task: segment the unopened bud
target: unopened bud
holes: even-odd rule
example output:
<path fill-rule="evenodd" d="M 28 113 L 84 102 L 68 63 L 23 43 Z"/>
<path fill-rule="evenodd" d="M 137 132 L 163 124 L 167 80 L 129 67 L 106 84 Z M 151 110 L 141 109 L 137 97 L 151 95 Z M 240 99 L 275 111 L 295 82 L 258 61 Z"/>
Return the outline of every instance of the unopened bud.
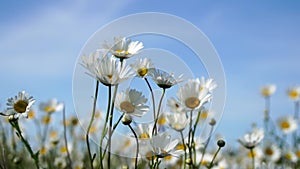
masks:
<path fill-rule="evenodd" d="M 212 127 L 213 126 L 216 124 L 216 120 L 213 118 L 212 118 L 209 123 Z"/>
<path fill-rule="evenodd" d="M 217 145 L 220 147 L 224 147 L 225 145 L 225 141 L 221 139 L 217 141 Z"/>
<path fill-rule="evenodd" d="M 125 125 L 129 125 L 132 121 L 132 119 L 130 115 L 125 114 L 122 119 L 122 123 Z"/>

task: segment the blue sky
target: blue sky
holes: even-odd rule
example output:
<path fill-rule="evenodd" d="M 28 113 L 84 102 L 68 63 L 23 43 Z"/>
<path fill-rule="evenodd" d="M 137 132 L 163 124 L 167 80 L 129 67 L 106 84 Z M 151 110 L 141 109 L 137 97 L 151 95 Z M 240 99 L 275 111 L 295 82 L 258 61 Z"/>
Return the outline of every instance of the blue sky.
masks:
<path fill-rule="evenodd" d="M 273 112 L 275 117 L 287 114 L 292 114 L 293 108 L 292 102 L 287 99 L 285 92 L 288 86 L 300 84 L 300 50 L 299 46 L 300 42 L 300 2 L 296 1 L 206 1 L 140 1 L 134 0 L 122 1 L 72 0 L 58 1 L 13 1 L 1 1 L 0 10 L 0 68 L 1 76 L 0 91 L 1 109 L 5 108 L 5 99 L 15 94 L 20 90 L 25 90 L 31 93 L 37 100 L 44 101 L 54 97 L 65 102 L 69 111 L 74 111 L 72 100 L 72 79 L 74 67 L 79 53 L 88 38 L 99 28 L 113 20 L 126 15 L 142 12 L 160 12 L 173 14 L 188 20 L 205 33 L 215 47 L 223 64 L 226 76 L 227 86 L 227 98 L 222 121 L 218 127 L 218 132 L 223 134 L 227 139 L 233 141 L 249 129 L 252 122 L 262 123 L 264 101 L 259 94 L 260 86 L 267 83 L 273 83 L 277 85 L 277 91 L 273 99 Z"/>

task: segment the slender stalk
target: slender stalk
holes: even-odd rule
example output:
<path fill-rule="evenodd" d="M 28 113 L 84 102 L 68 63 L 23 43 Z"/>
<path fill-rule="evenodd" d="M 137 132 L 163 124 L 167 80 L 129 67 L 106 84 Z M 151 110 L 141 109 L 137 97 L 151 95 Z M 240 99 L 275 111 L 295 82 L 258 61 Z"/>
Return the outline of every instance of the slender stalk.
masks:
<path fill-rule="evenodd" d="M 199 165 L 201 166 L 204 156 L 206 152 L 206 150 L 211 139 L 213 130 L 214 128 L 214 126 L 211 126 L 211 128 L 208 139 L 204 147 L 201 158 Z"/>
<path fill-rule="evenodd" d="M 66 126 L 65 111 L 65 105 L 63 108 L 63 127 L 64 131 L 63 129 L 64 137 L 64 141 L 67 153 L 67 159 L 68 165 L 66 166 L 70 169 L 72 169 L 72 161 L 70 155 L 69 149 L 68 148 L 68 144 L 66 130 Z"/>
<path fill-rule="evenodd" d="M 192 144 L 196 143 L 195 142 L 194 138 L 195 134 L 198 124 L 201 114 L 201 111 L 199 111 L 195 122 L 194 125 L 192 133 Z M 194 159 L 195 162 L 196 160 L 196 150 L 195 145 L 193 145 Z"/>
<path fill-rule="evenodd" d="M 182 143 L 184 147 L 184 169 L 186 168 L 186 162 L 187 156 L 186 147 L 184 139 L 183 133 L 184 132 L 180 131 L 181 139 L 182 139 Z"/>
<path fill-rule="evenodd" d="M 250 150 L 252 161 L 252 168 L 255 169 L 255 159 L 253 149 L 252 147 Z"/>
<path fill-rule="evenodd" d="M 220 146 L 214 155 L 212 160 L 208 168 L 209 169 L 211 169 L 213 166 L 214 161 L 217 156 L 217 155 L 221 149 L 221 148 Z"/>
<path fill-rule="evenodd" d="M 96 83 L 96 87 L 94 97 L 93 107 L 92 114 L 87 130 L 86 135 L 86 142 L 88 150 L 88 155 L 90 162 L 91 169 L 93 169 L 93 159 L 91 153 L 89 141 L 89 134 L 92 124 L 93 123 L 96 109 L 96 106 L 98 94 L 99 85 L 99 81 L 97 79 Z"/>
<path fill-rule="evenodd" d="M 108 146 L 108 168 L 110 168 L 111 154 L 111 146 L 112 130 L 113 114 L 114 109 L 114 105 L 117 92 L 118 88 L 118 84 L 117 84 L 114 89 L 114 94 L 113 96 L 111 109 L 109 117 L 109 131 Z"/>
<path fill-rule="evenodd" d="M 264 119 L 264 124 L 266 133 L 269 134 L 269 118 L 270 114 L 269 116 L 270 112 L 270 97 L 268 96 L 269 97 L 265 97 L 265 104 Z"/>
<path fill-rule="evenodd" d="M 38 155 L 39 157 L 39 152 L 35 153 L 32 150 L 30 145 L 27 140 L 23 137 L 22 132 L 19 126 L 18 119 L 11 121 L 10 122 L 10 123 L 13 127 L 14 128 L 16 129 L 16 133 L 17 135 L 21 140 L 24 144 L 29 153 L 30 153 L 31 157 L 34 161 L 36 168 L 39 169 L 39 160 Z"/>
<path fill-rule="evenodd" d="M 155 103 L 154 94 L 151 86 L 147 78 L 146 77 L 144 78 L 151 93 L 152 102 L 153 112 L 153 120 L 157 119 L 156 118 L 155 107 Z"/>
<path fill-rule="evenodd" d="M 105 156 L 105 153 L 102 152 L 102 148 L 103 140 L 105 136 L 107 131 L 106 129 L 109 117 L 110 108 L 111 104 L 111 86 L 108 86 L 108 101 L 107 110 L 106 114 L 105 121 L 101 136 L 100 141 L 100 165 L 101 169 L 105 168 L 104 167 L 103 164 L 103 160 Z"/>
<path fill-rule="evenodd" d="M 152 132 L 152 136 L 154 133 L 154 131 L 156 135 L 157 133 L 157 124 L 159 117 L 161 106 L 165 93 L 165 89 L 164 87 L 162 93 L 158 107 L 157 114 L 153 128 Z"/>
<path fill-rule="evenodd" d="M 295 109 L 294 116 L 295 120 L 299 121 L 298 120 L 299 116 L 299 100 L 296 100 L 295 103 Z M 293 144 L 295 148 L 297 145 L 297 139 L 298 135 L 297 137 L 297 132 L 294 132 L 292 138 L 293 136 L 293 142 L 295 144 Z"/>
<path fill-rule="evenodd" d="M 132 128 L 130 124 L 128 125 L 133 134 L 134 134 L 136 141 L 137 146 L 136 151 L 135 165 L 135 169 L 137 169 L 138 158 L 139 146 L 138 137 L 136 133 L 133 128 Z"/>
<path fill-rule="evenodd" d="M 191 137 L 193 132 L 192 125 L 193 125 L 192 120 L 192 112 L 193 112 L 191 109 L 190 113 L 190 117 L 189 130 L 188 141 L 189 155 L 191 161 L 190 164 L 191 162 L 190 166 L 193 166 L 192 149 L 193 143 L 192 144 L 192 139 Z"/>
<path fill-rule="evenodd" d="M 112 134 L 113 134 L 116 128 L 122 119 L 124 115 L 124 113 L 123 113 L 118 120 L 117 123 L 115 123 L 112 130 Z M 108 148 L 108 143 L 105 147 L 104 152 L 105 155 Z"/>

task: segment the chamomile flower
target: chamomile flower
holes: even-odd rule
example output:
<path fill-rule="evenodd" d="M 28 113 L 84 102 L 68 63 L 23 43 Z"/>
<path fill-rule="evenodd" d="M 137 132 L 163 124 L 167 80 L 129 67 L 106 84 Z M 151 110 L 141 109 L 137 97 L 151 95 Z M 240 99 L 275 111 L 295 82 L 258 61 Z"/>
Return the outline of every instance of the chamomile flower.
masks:
<path fill-rule="evenodd" d="M 31 107 L 35 101 L 32 96 L 28 96 L 30 95 L 24 91 L 21 92 L 19 92 L 17 96 L 13 97 L 7 99 L 7 106 L 6 112 L 5 114 L 9 115 L 13 115 L 14 118 L 17 119 L 21 116 L 28 118 L 28 113 L 31 109 Z"/>
<path fill-rule="evenodd" d="M 47 113 L 51 113 L 61 111 L 63 109 L 64 105 L 64 104 L 57 101 L 58 100 L 54 98 L 54 99 L 49 100 L 48 102 L 44 102 L 40 103 L 39 107 L 41 111 L 43 111 Z"/>
<path fill-rule="evenodd" d="M 172 98 L 168 99 L 167 104 L 169 108 L 172 113 L 185 113 L 184 109 L 184 105 L 183 107 L 179 101 L 177 101 L 174 97 L 170 97 Z"/>
<path fill-rule="evenodd" d="M 289 116 L 285 116 L 280 118 L 279 118 L 277 122 L 280 129 L 284 134 L 288 134 L 294 132 L 298 127 L 298 125 L 296 119 L 292 118 L 294 117 Z"/>
<path fill-rule="evenodd" d="M 181 114 L 175 113 L 177 114 L 169 114 L 167 117 L 167 119 L 171 128 L 175 130 L 180 132 L 180 131 L 184 130 L 188 123 L 188 119 L 186 115 L 185 114 Z"/>
<path fill-rule="evenodd" d="M 246 134 L 245 134 L 243 138 L 241 138 L 238 140 L 241 144 L 243 146 L 248 149 L 253 149 L 255 147 L 263 140 L 264 136 L 264 130 L 260 129 L 254 129 L 253 131 Z"/>
<path fill-rule="evenodd" d="M 201 79 L 197 78 L 196 80 L 199 80 L 200 86 L 200 90 L 204 88 L 208 89 L 209 92 L 212 92 L 217 86 L 216 82 L 212 79 L 211 78 L 207 79 L 206 79 L 203 77 L 199 78 Z"/>
<path fill-rule="evenodd" d="M 137 76 L 143 78 L 147 76 L 149 72 L 149 70 L 153 68 L 153 65 L 150 59 L 148 58 L 140 58 L 130 65 L 134 71 L 135 71 Z"/>
<path fill-rule="evenodd" d="M 152 132 L 153 126 L 148 124 L 138 124 L 137 129 L 136 127 L 135 131 L 139 139 L 150 139 L 152 136 Z"/>
<path fill-rule="evenodd" d="M 270 143 L 272 144 L 266 144 L 263 149 L 264 157 L 268 162 L 277 162 L 279 159 L 281 155 L 281 152 L 279 147 L 274 144 Z"/>
<path fill-rule="evenodd" d="M 134 55 L 138 54 L 143 47 L 144 47 L 142 42 L 136 41 L 131 41 L 131 39 L 124 37 L 118 37 L 120 38 L 115 37 L 114 39 L 114 43 L 115 44 L 111 45 L 107 43 L 103 45 L 105 49 L 109 49 L 110 52 L 116 57 L 122 59 L 126 59 L 131 57 Z"/>
<path fill-rule="evenodd" d="M 164 71 L 157 69 L 150 69 L 149 75 L 156 84 L 161 88 L 166 89 L 171 87 L 183 81 L 182 76 L 184 75 L 181 75 L 177 77 L 174 76 L 174 74 L 170 74 Z"/>
<path fill-rule="evenodd" d="M 64 157 L 56 157 L 54 161 L 54 165 L 59 168 L 65 168 L 67 166 L 66 159 L 65 161 Z"/>
<path fill-rule="evenodd" d="M 94 51 L 96 52 L 92 52 L 89 56 L 83 55 L 81 58 L 82 62 L 81 65 L 88 70 L 88 74 L 94 77 L 95 77 L 95 69 L 96 63 L 98 63 L 100 58 L 99 56 L 100 52 L 98 51 Z"/>
<path fill-rule="evenodd" d="M 179 141 L 177 139 L 173 140 L 171 140 L 171 136 L 166 133 L 159 133 L 159 134 L 152 138 L 150 142 L 152 147 L 152 150 L 155 156 L 159 158 L 164 158 L 171 155 L 172 156 L 178 157 L 184 152 L 181 150 L 176 150 L 176 147 Z"/>
<path fill-rule="evenodd" d="M 116 103 L 115 101 L 116 107 L 120 112 L 123 112 L 129 115 L 134 116 L 140 117 L 144 115 L 145 113 L 149 111 L 149 107 L 146 105 L 144 104 L 147 102 L 147 98 L 140 92 L 134 89 L 128 89 L 124 92 L 118 93 L 116 97 Z"/>
<path fill-rule="evenodd" d="M 177 96 L 182 106 L 183 105 L 184 105 L 186 110 L 188 111 L 192 110 L 196 110 L 200 108 L 201 108 L 202 105 L 210 101 L 211 97 L 212 97 L 207 88 L 205 88 L 201 89 L 199 81 L 197 80 L 191 79 L 193 80 L 190 80 L 184 85 L 180 87 L 177 93 Z"/>
<path fill-rule="evenodd" d="M 288 87 L 287 93 L 290 99 L 295 100 L 293 101 L 299 100 L 300 92 L 300 86 L 294 86 L 289 88 Z"/>
<path fill-rule="evenodd" d="M 290 149 L 288 150 L 286 150 L 283 154 L 284 158 L 291 162 L 296 162 L 297 161 L 297 157 L 295 153 Z"/>
<path fill-rule="evenodd" d="M 276 85 L 270 84 L 268 85 L 262 86 L 261 88 L 261 92 L 262 96 L 267 97 L 269 97 L 275 93 L 276 89 Z"/>
<path fill-rule="evenodd" d="M 120 83 L 133 77 L 134 73 L 128 65 L 126 65 L 126 62 L 123 62 L 123 66 L 120 62 L 117 62 L 117 59 L 112 57 L 104 56 L 97 64 L 95 67 L 95 75 L 97 79 L 98 80 L 103 84 L 107 86 L 112 86 Z"/>

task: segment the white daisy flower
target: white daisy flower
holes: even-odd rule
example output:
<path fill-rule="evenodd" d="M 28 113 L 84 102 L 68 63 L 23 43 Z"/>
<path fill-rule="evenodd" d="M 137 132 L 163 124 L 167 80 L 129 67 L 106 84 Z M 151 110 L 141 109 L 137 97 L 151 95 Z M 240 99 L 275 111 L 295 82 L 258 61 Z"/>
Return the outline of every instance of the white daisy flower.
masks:
<path fill-rule="evenodd" d="M 148 58 L 140 58 L 130 65 L 135 72 L 136 72 L 137 76 L 142 78 L 147 76 L 149 72 L 150 71 L 148 70 L 153 68 L 153 65 L 150 59 Z"/>
<path fill-rule="evenodd" d="M 171 136 L 166 133 L 159 133 L 159 134 L 152 138 L 150 142 L 152 147 L 152 150 L 155 156 L 159 158 L 163 158 L 171 155 L 172 156 L 178 157 L 184 152 L 181 150 L 176 150 L 176 147 L 179 141 L 176 139 L 171 141 Z"/>
<path fill-rule="evenodd" d="M 9 115 L 13 115 L 14 118 L 17 119 L 21 116 L 28 118 L 28 113 L 31 109 L 31 107 L 35 101 L 32 96 L 28 96 L 30 95 L 24 91 L 21 92 L 19 92 L 17 96 L 13 97 L 7 99 L 7 106 L 6 112 L 5 114 Z"/>
<path fill-rule="evenodd" d="M 131 57 L 134 55 L 138 54 L 143 47 L 144 47 L 142 42 L 136 41 L 131 41 L 131 39 L 124 37 L 118 37 L 120 38 L 115 37 L 114 40 L 114 44 L 112 45 L 106 43 L 105 45 L 104 43 L 104 48 L 109 49 L 110 52 L 116 57 L 122 59 L 126 59 Z"/>
<path fill-rule="evenodd" d="M 291 162 L 297 162 L 297 157 L 295 153 L 291 150 L 289 149 L 290 150 L 286 150 L 283 155 L 284 155 L 284 158 Z"/>
<path fill-rule="evenodd" d="M 277 122 L 280 129 L 284 134 L 288 134 L 294 132 L 298 127 L 298 125 L 296 119 L 295 119 L 291 116 L 286 116 L 279 118 Z"/>
<path fill-rule="evenodd" d="M 58 100 L 54 98 L 48 101 L 49 102 L 44 102 L 40 103 L 39 107 L 41 111 L 43 111 L 47 113 L 51 113 L 55 112 L 62 111 L 62 110 L 64 106 L 64 104 L 57 101 Z"/>
<path fill-rule="evenodd" d="M 281 156 L 281 152 L 279 147 L 274 144 L 270 143 L 268 145 L 267 143 L 265 147 L 264 145 L 263 151 L 264 153 L 264 157 L 267 161 L 272 162 L 277 162 Z"/>
<path fill-rule="evenodd" d="M 170 97 L 172 98 L 168 99 L 167 104 L 169 108 L 172 113 L 185 113 L 184 105 L 183 107 L 179 101 L 177 101 L 174 97 Z"/>
<path fill-rule="evenodd" d="M 288 87 L 287 93 L 290 99 L 294 100 L 295 101 L 299 100 L 300 92 L 300 86 L 294 86 L 289 88 Z"/>
<path fill-rule="evenodd" d="M 170 74 L 164 71 L 157 69 L 150 69 L 149 75 L 156 84 L 161 88 L 162 88 L 166 89 L 171 87 L 183 81 L 182 76 L 184 75 L 181 75 L 176 78 L 172 73 Z"/>
<path fill-rule="evenodd" d="M 134 89 L 128 89 L 124 92 L 118 93 L 116 97 L 115 106 L 120 112 L 123 112 L 129 115 L 134 116 L 140 117 L 144 115 L 145 113 L 149 111 L 149 107 L 146 105 L 144 104 L 147 102 L 147 98 L 146 97 L 142 95 L 142 93 Z"/>
<path fill-rule="evenodd" d="M 262 86 L 261 88 L 261 92 L 262 96 L 267 97 L 269 97 L 275 93 L 276 89 L 276 85 L 270 84 L 268 85 Z"/>
<path fill-rule="evenodd" d="M 87 73 L 93 77 L 95 77 L 95 67 L 97 62 L 98 64 L 99 60 L 99 51 L 94 51 L 96 52 L 92 52 L 89 56 L 83 55 L 81 58 L 82 61 L 81 65 L 89 71 L 89 73 Z"/>
<path fill-rule="evenodd" d="M 139 139 L 149 139 L 153 136 L 152 135 L 153 126 L 149 124 L 138 124 L 137 129 L 136 127 L 135 131 Z"/>
<path fill-rule="evenodd" d="M 177 96 L 182 106 L 183 105 L 184 105 L 186 109 L 186 111 L 195 110 L 199 109 L 204 104 L 210 101 L 211 97 L 212 97 L 207 88 L 205 88 L 201 89 L 201 85 L 197 79 L 196 80 L 192 79 L 193 80 L 190 80 L 184 85 L 180 87 L 177 93 Z"/>
<path fill-rule="evenodd" d="M 114 85 L 118 84 L 128 79 L 133 77 L 134 73 L 129 66 L 126 65 L 126 62 L 123 62 L 123 66 L 120 62 L 117 62 L 117 59 L 112 57 L 104 56 L 95 67 L 95 75 L 97 79 L 98 80 L 103 84 L 107 86 Z"/>
<path fill-rule="evenodd" d="M 242 138 L 238 140 L 241 144 L 242 145 L 246 148 L 249 149 L 253 149 L 255 147 L 263 140 L 264 136 L 264 130 L 262 129 L 254 129 L 252 132 L 248 133 Z"/>
<path fill-rule="evenodd" d="M 212 167 L 212 169 L 225 169 L 229 167 L 227 161 L 225 159 L 221 159 L 223 160 L 218 161 L 216 166 Z"/>
<path fill-rule="evenodd" d="M 171 128 L 173 128 L 175 130 L 180 132 L 180 131 L 184 130 L 188 123 L 188 119 L 185 114 L 181 114 L 177 113 L 176 114 L 172 113 L 174 114 L 169 114 L 167 117 L 167 119 Z"/>
<path fill-rule="evenodd" d="M 207 79 L 206 79 L 203 77 L 199 78 L 201 79 L 198 78 L 195 80 L 199 80 L 200 86 L 200 90 L 204 88 L 206 88 L 210 91 L 208 92 L 212 92 L 217 86 L 216 82 L 212 79 L 211 78 Z"/>
<path fill-rule="evenodd" d="M 56 157 L 54 161 L 54 165 L 59 168 L 65 168 L 67 166 L 66 159 L 65 161 L 64 157 Z"/>

